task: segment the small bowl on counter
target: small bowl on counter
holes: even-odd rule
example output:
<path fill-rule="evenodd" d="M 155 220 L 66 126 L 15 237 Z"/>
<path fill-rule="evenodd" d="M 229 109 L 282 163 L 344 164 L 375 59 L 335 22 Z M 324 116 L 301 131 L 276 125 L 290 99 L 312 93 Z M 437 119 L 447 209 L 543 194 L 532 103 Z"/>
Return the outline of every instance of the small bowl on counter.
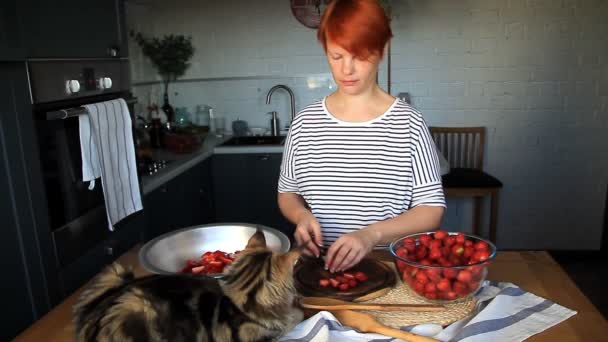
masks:
<path fill-rule="evenodd" d="M 450 303 L 464 300 L 475 294 L 481 286 L 487 275 L 487 267 L 496 255 L 496 247 L 489 241 L 477 236 L 463 233 L 439 231 L 409 235 L 394 240 L 389 247 L 390 252 L 393 256 L 396 266 L 404 283 L 418 295 L 428 301 L 441 304 Z"/>
<path fill-rule="evenodd" d="M 245 248 L 251 236 L 259 229 L 263 232 L 268 248 L 274 251 L 283 253 L 289 251 L 291 246 L 289 239 L 285 234 L 275 229 L 266 226 L 246 223 L 215 223 L 184 228 L 161 235 L 147 242 L 139 251 L 139 261 L 146 270 L 152 273 L 168 275 L 186 273 L 199 273 L 218 278 L 222 276 L 223 267 L 230 263 L 226 258 L 233 259 L 234 255 Z M 200 269 L 204 265 L 207 269 Z M 223 265 L 218 264 L 220 260 Z"/>

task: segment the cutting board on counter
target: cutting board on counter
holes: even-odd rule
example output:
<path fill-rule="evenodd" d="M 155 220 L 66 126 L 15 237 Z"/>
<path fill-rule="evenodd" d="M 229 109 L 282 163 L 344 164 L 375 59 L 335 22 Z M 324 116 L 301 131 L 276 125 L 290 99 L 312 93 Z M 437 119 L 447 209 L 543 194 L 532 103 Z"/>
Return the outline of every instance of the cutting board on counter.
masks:
<path fill-rule="evenodd" d="M 319 279 L 328 279 L 336 276 L 324 269 L 324 261 L 320 258 L 315 258 L 303 257 L 294 268 L 294 279 L 297 290 L 303 296 L 327 297 L 351 301 L 369 294 L 388 288 L 394 287 L 396 283 L 396 276 L 394 270 L 388 265 L 375 259 L 367 258 L 362 259 L 358 265 L 347 271 L 348 273 L 362 272 L 366 274 L 368 278 L 365 282 L 359 283 L 356 287 L 343 291 L 330 286 L 326 287 L 319 286 Z"/>

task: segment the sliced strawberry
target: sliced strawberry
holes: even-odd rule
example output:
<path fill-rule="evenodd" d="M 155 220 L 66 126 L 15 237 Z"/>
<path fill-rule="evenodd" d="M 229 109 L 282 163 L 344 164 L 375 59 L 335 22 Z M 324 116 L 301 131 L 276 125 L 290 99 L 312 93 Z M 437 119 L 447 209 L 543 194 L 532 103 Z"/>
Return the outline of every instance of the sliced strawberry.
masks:
<path fill-rule="evenodd" d="M 345 291 L 349 289 L 349 285 L 345 283 L 343 283 L 338 286 L 338 287 L 340 291 Z"/>
<path fill-rule="evenodd" d="M 368 277 L 364 273 L 359 271 L 360 272 L 356 272 L 354 275 L 357 281 L 358 280 L 359 282 L 363 282 L 367 281 Z"/>
<path fill-rule="evenodd" d="M 330 284 L 333 288 L 337 288 L 340 284 L 340 282 L 334 278 L 330 278 L 329 280 Z"/>
<path fill-rule="evenodd" d="M 319 285 L 322 287 L 327 287 L 331 284 L 330 283 L 329 279 L 320 279 L 319 281 Z"/>
<path fill-rule="evenodd" d="M 340 275 L 336 275 L 338 276 L 335 276 L 335 279 L 340 283 L 348 283 L 348 280 L 344 277 Z"/>
<path fill-rule="evenodd" d="M 345 278 L 349 280 L 351 280 L 355 279 L 355 276 L 351 273 L 345 272 L 341 275 Z"/>
<path fill-rule="evenodd" d="M 192 268 L 192 273 L 196 274 L 203 273 L 205 271 L 206 267 L 204 266 L 200 266 Z"/>
<path fill-rule="evenodd" d="M 350 279 L 348 282 L 349 287 L 351 287 L 352 288 L 357 286 L 358 284 L 356 280 L 354 279 Z"/>

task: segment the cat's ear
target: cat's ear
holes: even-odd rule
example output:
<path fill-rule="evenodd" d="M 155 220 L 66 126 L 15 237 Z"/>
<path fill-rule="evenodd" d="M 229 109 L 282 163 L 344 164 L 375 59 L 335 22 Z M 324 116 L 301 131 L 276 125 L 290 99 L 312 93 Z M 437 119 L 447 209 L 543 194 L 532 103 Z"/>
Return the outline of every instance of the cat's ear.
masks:
<path fill-rule="evenodd" d="M 302 251 L 300 248 L 296 248 L 284 254 L 281 257 L 284 263 L 287 267 L 293 268 L 301 256 L 302 255 Z"/>
<path fill-rule="evenodd" d="M 258 229 L 255 234 L 253 234 L 250 238 L 246 247 L 247 248 L 261 248 L 266 247 L 266 240 L 264 234 L 262 230 Z"/>

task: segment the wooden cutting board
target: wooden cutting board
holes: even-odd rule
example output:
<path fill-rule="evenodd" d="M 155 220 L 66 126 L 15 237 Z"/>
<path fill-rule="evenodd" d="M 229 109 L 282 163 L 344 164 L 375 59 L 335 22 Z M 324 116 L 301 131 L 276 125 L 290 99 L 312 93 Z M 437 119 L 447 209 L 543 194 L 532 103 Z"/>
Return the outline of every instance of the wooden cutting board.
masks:
<path fill-rule="evenodd" d="M 323 278 L 327 279 L 333 276 L 329 271 L 324 270 L 324 261 L 320 258 L 315 258 L 303 257 L 294 268 L 294 278 L 296 287 L 302 296 L 306 296 L 327 297 L 351 301 L 363 296 L 382 289 L 395 286 L 396 282 L 395 272 L 386 264 L 375 259 L 365 258 L 356 266 L 346 272 L 353 273 L 360 271 L 366 274 L 368 278 L 365 282 L 359 283 L 357 287 L 342 291 L 330 286 L 326 287 L 319 286 L 319 280 Z"/>

